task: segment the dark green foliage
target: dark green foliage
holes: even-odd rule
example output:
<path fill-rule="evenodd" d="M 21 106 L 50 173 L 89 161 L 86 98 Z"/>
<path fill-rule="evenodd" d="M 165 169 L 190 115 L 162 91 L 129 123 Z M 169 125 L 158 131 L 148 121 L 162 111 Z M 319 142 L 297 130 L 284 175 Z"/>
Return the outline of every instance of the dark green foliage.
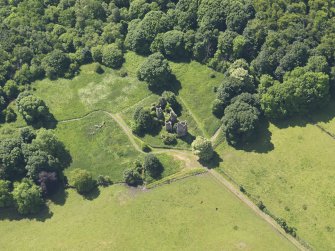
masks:
<path fill-rule="evenodd" d="M 26 92 L 24 92 L 19 95 L 16 101 L 17 106 L 19 111 L 28 124 L 34 124 L 39 122 L 49 120 L 47 119 L 51 116 L 50 115 L 48 108 L 44 102 L 30 93 Z"/>
<path fill-rule="evenodd" d="M 78 193 L 83 194 L 85 194 L 93 190 L 93 189 L 96 185 L 96 181 L 93 178 L 92 174 L 89 172 L 85 170 L 77 168 L 72 171 L 68 177 L 68 181 L 70 186 L 72 186 L 76 189 Z"/>
<path fill-rule="evenodd" d="M 106 175 L 105 176 L 101 175 L 99 175 L 97 179 L 97 185 L 105 187 L 112 185 L 113 183 L 110 177 Z"/>
<path fill-rule="evenodd" d="M 169 25 L 168 18 L 164 12 L 158 11 L 152 11 L 147 13 L 143 19 L 144 20 L 136 19 L 132 20 L 129 24 L 128 29 L 128 33 L 125 42 L 128 48 L 140 54 L 147 54 L 150 52 L 150 48 L 151 44 L 154 40 L 157 34 L 167 31 L 169 29 Z"/>
<path fill-rule="evenodd" d="M 213 157 L 214 153 L 213 147 L 211 141 L 199 136 L 192 142 L 192 150 L 194 154 L 198 156 L 200 161 L 204 161 L 206 162 L 210 161 Z"/>
<path fill-rule="evenodd" d="M 30 128 L 29 127 L 25 127 L 20 130 L 20 137 L 24 143 L 30 144 L 36 137 L 36 133 Z"/>
<path fill-rule="evenodd" d="M 122 65 L 124 60 L 123 56 L 123 52 L 120 50 L 116 44 L 111 44 L 105 46 L 102 51 L 102 63 L 107 66 L 115 69 L 116 68 L 120 68 Z"/>
<path fill-rule="evenodd" d="M 154 119 L 154 118 L 149 109 L 141 107 L 138 107 L 135 111 L 135 112 L 133 116 L 133 123 L 132 128 L 133 132 L 139 135 L 144 134 L 147 132 L 150 132 L 157 124 L 157 123 Z"/>
<path fill-rule="evenodd" d="M 42 193 L 41 188 L 34 184 L 31 180 L 27 179 L 23 179 L 20 183 L 16 183 L 14 184 L 13 197 L 15 204 L 16 207 L 19 213 L 24 215 L 37 213 L 40 211 L 43 204 Z"/>
<path fill-rule="evenodd" d="M 11 206 L 13 202 L 13 200 L 10 189 L 10 181 L 0 180 L 0 208 L 3 208 Z"/>
<path fill-rule="evenodd" d="M 145 152 L 150 152 L 151 150 L 150 146 L 146 145 L 148 144 L 142 143 L 141 146 L 142 151 Z"/>
<path fill-rule="evenodd" d="M 299 69 L 286 78 L 283 83 L 276 83 L 269 87 L 265 93 L 261 97 L 261 104 L 265 114 L 270 118 L 281 118 L 298 114 L 305 114 L 311 110 L 319 108 L 326 104 L 330 97 L 329 84 L 329 76 L 320 72 L 304 72 L 304 69 Z"/>
<path fill-rule="evenodd" d="M 159 160 L 155 155 L 151 154 L 148 154 L 144 157 L 143 166 L 144 169 L 148 175 L 154 178 L 158 178 L 161 174 L 163 172 L 164 168 Z"/>
<path fill-rule="evenodd" d="M 156 45 L 157 49 L 156 50 L 154 49 L 153 51 L 158 51 L 162 53 L 167 57 L 171 59 L 178 59 L 187 58 L 188 56 L 185 49 L 184 37 L 184 33 L 180 31 L 174 30 L 165 33 L 160 36 L 156 36 L 155 42 L 158 44 Z M 153 43 L 151 47 L 155 47 Z M 159 40 L 156 42 L 156 39 Z"/>
<path fill-rule="evenodd" d="M 221 118 L 223 116 L 225 107 L 225 103 L 220 99 L 215 99 L 212 104 L 212 112 L 217 118 Z"/>
<path fill-rule="evenodd" d="M 3 90 L 7 97 L 7 99 L 9 99 L 11 100 L 16 98 L 19 93 L 19 90 L 17 84 L 12 80 L 8 80 L 5 85 L 4 84 Z"/>
<path fill-rule="evenodd" d="M 184 60 L 195 59 L 225 74 L 232 63 L 238 59 L 245 59 L 251 66 L 247 71 L 256 87 L 262 75 L 266 74 L 274 78 L 274 81 L 286 82 L 285 76 L 298 67 L 304 67 L 311 72 L 322 72 L 330 76 L 332 93 L 334 89 L 332 70 L 335 66 L 334 1 L 307 1 L 221 0 L 161 0 L 157 1 L 147 0 L 115 0 L 106 2 L 101 0 L 67 1 L 25 1 L 10 1 L 0 6 L 0 33 L 3 37 L 0 41 L 0 85 L 3 89 L 0 93 L 0 108 L 2 112 L 12 100 L 16 98 L 22 88 L 18 88 L 45 76 L 53 79 L 60 77 L 73 77 L 79 70 L 80 65 L 94 61 L 113 68 L 118 68 L 122 65 L 124 48 L 130 49 L 140 54 L 147 55 L 151 52 L 160 52 L 171 60 Z M 164 70 L 166 63 L 153 64 L 152 69 L 142 77 L 150 86 L 160 91 L 169 83 L 169 70 Z M 221 116 L 223 108 L 230 104 L 230 99 L 241 93 L 238 89 L 237 94 L 231 95 L 214 102 L 213 112 Z M 230 71 L 227 75 L 245 81 L 239 68 L 233 75 Z M 262 84 L 258 91 L 266 92 Z M 291 106 L 299 106 L 294 100 Z M 254 92 L 249 89 L 241 92 Z M 288 108 L 280 107 L 278 109 L 286 110 Z M 276 96 L 284 96 L 280 92 Z M 97 71 L 102 72 L 98 66 Z"/>
<path fill-rule="evenodd" d="M 175 134 L 167 133 L 161 135 L 162 140 L 165 145 L 173 145 L 177 144 L 177 138 Z"/>
<path fill-rule="evenodd" d="M 13 109 L 9 107 L 7 109 L 3 111 L 5 118 L 5 122 L 10 123 L 15 121 L 17 117 L 17 116 Z"/>
<path fill-rule="evenodd" d="M 67 71 L 69 67 L 71 62 L 69 57 L 63 52 L 59 50 L 56 49 L 50 53 L 44 58 L 42 63 L 46 76 L 50 78 L 51 79 L 55 79 L 55 78 L 64 76 L 65 72 Z"/>
<path fill-rule="evenodd" d="M 148 82 L 149 86 L 149 87 L 154 88 L 161 89 L 165 88 L 168 84 L 170 79 L 171 79 L 171 70 L 167 60 L 164 57 L 161 53 L 155 53 L 151 55 L 147 58 L 147 59 L 141 66 L 137 73 L 139 80 Z"/>
<path fill-rule="evenodd" d="M 133 169 L 126 169 L 124 172 L 124 179 L 126 183 L 130 186 L 136 186 L 141 185 L 143 184 L 143 180 L 140 174 L 137 170 Z"/>
<path fill-rule="evenodd" d="M 170 105 L 172 109 L 176 111 L 178 110 L 180 105 L 177 100 L 176 95 L 172 92 L 168 91 L 164 91 L 162 94 L 162 96 Z"/>
<path fill-rule="evenodd" d="M 243 79 L 232 77 L 226 77 L 220 87 L 218 89 L 217 93 L 217 97 L 221 102 L 220 106 L 224 106 L 223 107 L 224 110 L 230 103 L 232 99 L 242 93 L 247 92 L 251 92 L 251 93 L 255 91 L 255 88 L 253 84 L 248 81 L 243 81 Z M 223 111 L 220 107 L 221 110 L 218 111 Z"/>
<path fill-rule="evenodd" d="M 39 173 L 38 178 L 38 185 L 39 183 L 41 188 L 43 196 L 49 196 L 55 193 L 57 190 L 59 186 L 59 183 L 58 178 L 56 172 L 49 172 L 43 171 Z"/>
<path fill-rule="evenodd" d="M 240 99 L 241 100 L 237 100 L 225 109 L 225 114 L 223 118 L 223 130 L 226 138 L 229 144 L 236 146 L 250 141 L 255 132 L 259 125 L 260 121 L 260 112 L 257 108 L 250 105 L 244 102 Z"/>
<path fill-rule="evenodd" d="M 94 71 L 99 74 L 105 73 L 104 72 L 104 71 L 102 67 L 99 63 L 96 63 L 94 67 Z"/>
<path fill-rule="evenodd" d="M 13 138 L 7 138 L 9 139 L 5 139 L 0 142 L 0 178 L 3 179 L 13 180 L 18 179 L 24 176 L 26 172 L 25 167 L 25 162 L 24 157 L 21 146 L 22 143 L 21 140 Z"/>

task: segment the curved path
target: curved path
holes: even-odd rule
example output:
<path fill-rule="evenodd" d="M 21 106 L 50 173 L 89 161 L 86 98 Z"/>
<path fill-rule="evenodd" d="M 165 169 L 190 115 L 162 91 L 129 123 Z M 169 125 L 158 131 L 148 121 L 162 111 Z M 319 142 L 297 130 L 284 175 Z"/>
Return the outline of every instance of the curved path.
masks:
<path fill-rule="evenodd" d="M 290 235 L 285 232 L 277 223 L 273 218 L 266 214 L 257 207 L 247 196 L 242 193 L 230 182 L 223 176 L 216 171 L 211 169 L 207 172 L 212 175 L 217 181 L 223 185 L 234 195 L 241 201 L 245 204 L 252 210 L 260 217 L 270 224 L 277 232 L 283 236 L 288 240 L 299 250 L 307 250 L 299 241 Z M 64 123 L 76 121 L 84 119 L 91 115 L 91 114 L 101 112 L 106 114 L 113 119 L 124 132 L 126 134 L 134 148 L 140 153 L 144 153 L 141 148 L 136 141 L 140 141 L 141 140 L 135 137 L 129 127 L 123 119 L 120 114 L 113 114 L 105 110 L 94 110 L 81 117 L 77 118 L 59 121 L 59 123 Z M 191 151 L 171 149 L 163 149 L 152 147 L 152 152 L 158 154 L 164 153 L 170 155 L 176 159 L 180 160 L 184 162 L 186 168 L 197 168 L 202 167 L 208 169 L 199 163 L 197 157 L 193 155 Z M 218 137 L 220 133 L 221 127 L 220 127 L 210 140 L 214 143 Z"/>

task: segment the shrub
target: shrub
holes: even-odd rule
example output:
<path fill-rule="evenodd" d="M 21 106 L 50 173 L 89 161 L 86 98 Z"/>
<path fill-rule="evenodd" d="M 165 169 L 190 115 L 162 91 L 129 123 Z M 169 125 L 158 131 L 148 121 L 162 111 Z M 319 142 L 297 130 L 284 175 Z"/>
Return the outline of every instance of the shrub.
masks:
<path fill-rule="evenodd" d="M 96 185 L 96 182 L 93 178 L 92 174 L 86 170 L 80 169 L 77 168 L 72 171 L 71 172 L 69 176 L 69 185 L 74 187 L 77 191 L 78 193 L 83 194 L 90 192 Z"/>
<path fill-rule="evenodd" d="M 179 106 L 179 104 L 177 100 L 176 96 L 173 92 L 169 91 L 165 91 L 162 93 L 162 97 L 169 103 L 172 108 L 172 109 L 177 110 L 178 110 Z"/>
<path fill-rule="evenodd" d="M 141 148 L 143 152 L 150 152 L 151 150 L 150 145 L 149 147 L 146 143 L 142 142 L 141 144 Z"/>
<path fill-rule="evenodd" d="M 215 99 L 212 104 L 212 112 L 217 118 L 221 118 L 223 116 L 224 112 L 224 105 L 225 105 L 223 101 L 219 99 Z"/>
<path fill-rule="evenodd" d="M 95 63 L 94 66 L 94 71 L 99 74 L 105 73 L 104 72 L 104 71 L 102 67 L 99 63 Z"/>
<path fill-rule="evenodd" d="M 119 76 L 123 78 L 128 76 L 128 74 L 126 70 L 122 69 L 119 71 Z"/>
<path fill-rule="evenodd" d="M 97 184 L 100 186 L 106 187 L 113 184 L 113 183 L 110 177 L 106 175 L 107 176 L 99 175 L 97 179 Z"/>
<path fill-rule="evenodd" d="M 143 184 L 143 180 L 141 176 L 137 170 L 133 169 L 126 169 L 124 172 L 124 179 L 126 183 L 130 186 L 137 186 Z"/>
<path fill-rule="evenodd" d="M 198 156 L 200 160 L 204 161 L 208 161 L 212 159 L 214 152 L 211 141 L 204 138 L 204 137 L 198 136 L 192 143 L 192 150 L 194 154 Z"/>
<path fill-rule="evenodd" d="M 160 137 L 162 138 L 164 144 L 167 145 L 173 145 L 177 144 L 177 140 L 176 135 L 168 133 L 164 134 Z"/>
<path fill-rule="evenodd" d="M 147 154 L 144 158 L 143 167 L 144 169 L 151 177 L 156 178 L 160 176 L 164 169 L 161 163 L 157 157 L 155 155 L 151 154 Z"/>

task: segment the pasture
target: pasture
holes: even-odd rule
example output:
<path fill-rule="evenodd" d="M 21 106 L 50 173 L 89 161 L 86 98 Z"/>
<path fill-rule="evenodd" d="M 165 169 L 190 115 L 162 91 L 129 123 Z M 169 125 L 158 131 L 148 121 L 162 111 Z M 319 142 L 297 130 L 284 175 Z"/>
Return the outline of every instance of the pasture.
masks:
<path fill-rule="evenodd" d="M 116 185 L 100 190 L 100 194 L 95 200 L 87 200 L 72 190 L 68 190 L 61 200 L 50 204 L 50 212 L 42 214 L 39 219 L 23 219 L 19 220 L 6 211 L 0 211 L 0 238 L 7 241 L 0 241 L 0 250 L 44 250 L 46 245 L 55 250 L 206 250 L 270 250 L 274 247 L 278 250 L 296 250 L 287 240 L 261 219 L 210 176 L 202 175 L 186 179 L 150 190 L 131 189 L 121 185 Z M 20 242 L 16 239 L 20 235 Z"/>
<path fill-rule="evenodd" d="M 276 126 L 270 123 L 269 131 L 262 136 L 249 148 L 237 150 L 224 144 L 220 145 L 217 150 L 223 160 L 218 169 L 232 177 L 241 185 L 258 200 L 262 201 L 273 214 L 286 220 L 289 225 L 297 228 L 297 234 L 313 247 L 319 250 L 335 250 L 334 242 L 335 236 L 335 198 L 334 193 L 335 169 L 334 165 L 335 159 L 335 140 L 316 126 L 300 120 L 286 122 Z M 332 122 L 327 122 L 328 127 Z"/>

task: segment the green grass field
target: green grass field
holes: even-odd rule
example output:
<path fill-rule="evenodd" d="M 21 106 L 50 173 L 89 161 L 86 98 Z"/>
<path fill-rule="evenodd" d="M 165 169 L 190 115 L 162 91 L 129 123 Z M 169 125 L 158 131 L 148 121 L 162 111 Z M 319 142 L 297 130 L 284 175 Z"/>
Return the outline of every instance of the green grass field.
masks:
<path fill-rule="evenodd" d="M 216 96 L 213 90 L 214 87 L 218 87 L 224 78 L 223 74 L 214 71 L 199 63 L 193 61 L 189 63 L 170 63 L 172 69 L 177 78 L 180 82 L 182 87 L 179 92 L 179 98 L 182 100 L 184 105 L 193 115 L 200 128 L 205 136 L 211 137 L 220 126 L 221 124 L 220 120 L 215 117 L 211 112 L 212 104 Z M 211 78 L 209 74 L 214 74 L 216 78 Z"/>
<path fill-rule="evenodd" d="M 51 215 L 45 219 L 41 216 L 40 221 L 32 219 L 26 219 L 18 220 L 12 215 L 6 211 L 0 211 L 0 239 L 0 250 L 43 250 L 47 247 L 53 250 L 274 250 L 296 250 L 289 242 L 232 195 L 228 192 L 210 176 L 204 175 L 186 179 L 151 190 L 145 191 L 137 189 L 130 189 L 124 186 L 116 185 L 101 190 L 99 196 L 93 200 L 87 200 L 70 189 L 65 204 L 61 203 L 56 204 L 50 203 Z"/>
<path fill-rule="evenodd" d="M 287 220 L 288 224 L 297 228 L 298 235 L 318 250 L 335 250 L 335 216 L 334 212 L 335 206 L 334 184 L 335 178 L 335 140 L 314 125 L 302 123 L 302 121 L 292 121 L 281 129 L 271 124 L 270 129 L 271 143 L 266 144 L 257 151 L 236 150 L 223 144 L 217 150 L 223 160 L 219 169 L 231 176 L 250 193 L 262 201 L 272 213 Z"/>
<path fill-rule="evenodd" d="M 33 87 L 37 96 L 44 100 L 57 120 L 63 120 L 82 116 L 91 111 L 101 109 L 116 113 L 124 109 L 137 103 L 150 94 L 145 84 L 140 83 L 135 77 L 130 76 L 123 78 L 119 76 L 119 71 L 114 71 L 106 68 L 106 72 L 100 75 L 93 72 L 94 64 L 81 66 L 81 73 L 72 80 L 64 79 L 53 81 L 46 79 L 34 83 Z"/>
<path fill-rule="evenodd" d="M 68 172 L 75 168 L 81 168 L 91 171 L 96 178 L 99 175 L 110 175 L 113 181 L 123 181 L 123 173 L 126 168 L 132 167 L 135 160 L 143 157 L 142 154 L 136 151 L 128 138 L 111 117 L 103 112 L 96 112 L 82 119 L 58 124 L 55 132 L 58 137 L 65 145 L 70 152 L 73 160 L 72 165 L 65 171 Z M 181 163 L 166 155 L 162 154 L 158 156 L 165 168 L 163 177 L 176 173 L 181 169 Z"/>

